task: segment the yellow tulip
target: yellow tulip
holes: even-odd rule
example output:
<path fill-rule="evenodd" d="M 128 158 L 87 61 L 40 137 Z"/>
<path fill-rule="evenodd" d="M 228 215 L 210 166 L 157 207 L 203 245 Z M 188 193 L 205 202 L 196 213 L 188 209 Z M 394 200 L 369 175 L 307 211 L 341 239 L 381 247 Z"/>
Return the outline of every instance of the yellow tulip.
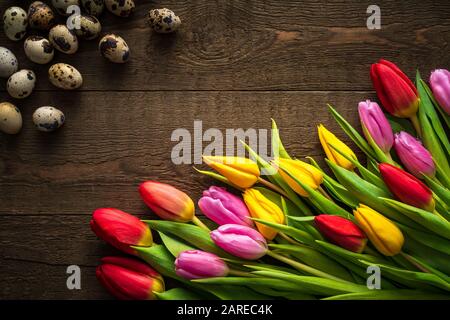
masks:
<path fill-rule="evenodd" d="M 322 124 L 318 126 L 318 133 L 321 144 L 326 154 L 328 159 L 332 162 L 348 170 L 352 170 L 355 168 L 353 164 L 344 157 L 329 145 L 330 144 L 337 148 L 341 152 L 351 158 L 357 160 L 357 158 L 353 151 L 344 143 L 340 140 L 332 133 L 328 130 L 327 130 Z"/>
<path fill-rule="evenodd" d="M 283 168 L 279 168 L 279 172 L 284 181 L 297 193 L 302 196 L 307 197 L 309 196 L 307 192 L 292 178 L 283 170 L 285 170 L 295 176 L 298 180 L 314 189 L 317 189 L 323 181 L 323 176 L 322 172 L 315 167 L 305 162 L 299 160 L 285 159 L 280 158 L 275 161 L 275 164 Z"/>
<path fill-rule="evenodd" d="M 391 221 L 379 213 L 367 206 L 362 204 L 354 211 L 354 215 L 359 225 L 363 230 L 374 245 L 381 253 L 387 256 L 393 256 L 397 254 L 401 251 L 404 241 L 403 235 L 399 228 Z"/>
<path fill-rule="evenodd" d="M 258 166 L 255 162 L 249 159 L 241 157 L 215 156 L 203 156 L 203 159 L 206 164 L 217 171 L 224 176 L 233 184 L 244 189 L 249 188 L 255 184 L 258 180 L 260 173 Z"/>
<path fill-rule="evenodd" d="M 281 224 L 284 224 L 285 218 L 284 214 L 280 208 L 274 203 L 268 199 L 259 191 L 255 189 L 247 189 L 243 195 L 244 200 L 249 210 L 251 217 L 256 218 L 270 222 Z M 277 230 L 260 223 L 256 223 L 257 228 L 260 233 L 268 240 L 272 240 L 277 234 Z"/>

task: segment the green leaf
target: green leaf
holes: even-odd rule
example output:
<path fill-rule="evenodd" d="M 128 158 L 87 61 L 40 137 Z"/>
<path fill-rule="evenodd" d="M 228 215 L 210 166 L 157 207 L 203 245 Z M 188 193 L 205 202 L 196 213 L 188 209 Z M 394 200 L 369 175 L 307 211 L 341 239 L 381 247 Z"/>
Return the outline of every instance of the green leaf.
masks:
<path fill-rule="evenodd" d="M 310 244 L 314 242 L 314 238 L 308 233 L 302 230 L 293 227 L 271 222 L 265 220 L 254 218 L 252 218 L 252 220 L 268 226 L 279 231 L 284 233 L 292 237 L 301 242 L 306 244 Z"/>
<path fill-rule="evenodd" d="M 380 267 L 382 273 L 386 273 L 394 275 L 404 280 L 416 282 L 434 286 L 445 290 L 450 292 L 450 284 L 442 279 L 433 274 L 429 273 L 419 272 L 410 271 L 390 266 L 380 264 L 376 264 Z M 373 263 L 365 261 L 360 261 L 368 265 L 373 265 Z"/>
<path fill-rule="evenodd" d="M 428 292 L 426 291 L 414 290 L 399 289 L 395 290 L 371 290 L 366 292 L 358 293 L 351 293 L 333 296 L 322 299 L 324 300 L 449 300 L 450 296 L 448 295 Z"/>
<path fill-rule="evenodd" d="M 358 131 L 351 126 L 329 103 L 328 105 L 329 109 L 332 115 L 337 122 L 343 130 L 362 151 L 371 159 L 376 160 L 377 158 L 373 150 L 365 140 L 358 132 Z"/>
<path fill-rule="evenodd" d="M 223 250 L 216 246 L 210 237 L 209 232 L 197 226 L 185 223 L 174 222 L 170 221 L 158 220 L 142 220 L 150 226 L 150 228 L 170 235 L 175 236 L 200 249 L 209 252 L 214 253 L 221 257 L 231 259 L 236 259 L 235 257 L 227 253 Z"/>
<path fill-rule="evenodd" d="M 230 182 L 227 178 L 221 175 L 211 171 L 201 170 L 198 169 L 194 167 L 194 171 L 195 170 L 200 173 L 213 178 L 221 182 L 239 190 L 243 190 L 240 187 L 236 186 Z"/>
<path fill-rule="evenodd" d="M 174 288 L 160 293 L 158 292 L 154 292 L 154 293 L 160 301 L 161 300 L 201 300 L 205 299 L 205 298 L 193 292 L 183 288 Z"/>
<path fill-rule="evenodd" d="M 301 245 L 294 245 L 288 244 L 284 245 L 274 244 L 269 244 L 269 247 L 288 254 L 300 261 L 310 266 L 319 270 L 337 277 L 341 279 L 346 280 L 352 282 L 353 279 L 350 273 L 338 263 L 334 260 L 319 252 L 311 248 Z"/>
<path fill-rule="evenodd" d="M 381 198 L 385 203 L 416 222 L 439 235 L 447 239 L 450 239 L 450 223 L 442 218 L 434 214 L 424 210 L 403 203 L 392 199 L 385 198 Z"/>
<path fill-rule="evenodd" d="M 272 123 L 272 154 L 275 155 L 279 155 L 280 158 L 291 159 L 291 158 L 285 149 L 279 135 L 279 131 L 276 123 L 274 119 L 271 119 Z M 277 150 L 273 149 L 277 146 L 278 146 Z"/>
<path fill-rule="evenodd" d="M 367 287 L 349 282 L 322 278 L 310 276 L 299 276 L 280 272 L 262 271 L 255 271 L 252 273 L 256 275 L 270 277 L 283 280 L 290 283 L 295 284 L 305 290 L 308 290 L 311 294 L 328 296 L 331 295 L 354 292 L 364 292 L 368 290 Z"/>
<path fill-rule="evenodd" d="M 392 128 L 394 133 L 398 133 L 402 131 L 404 131 L 412 135 L 413 137 L 416 134 L 414 129 L 411 123 L 411 121 L 405 118 L 400 118 L 393 116 L 389 114 L 385 114 Z"/>
<path fill-rule="evenodd" d="M 280 164 L 280 168 L 288 175 L 305 190 L 308 194 L 311 200 L 318 209 L 322 212 L 326 213 L 330 213 L 344 217 L 351 220 L 355 218 L 344 209 L 320 193 L 301 181 L 284 166 Z"/>
<path fill-rule="evenodd" d="M 426 181 L 429 186 L 438 197 L 447 204 L 450 204 L 450 190 L 444 187 L 440 184 L 432 179 L 425 175 L 423 175 L 423 177 Z"/>
<path fill-rule="evenodd" d="M 413 239 L 428 247 L 428 248 L 433 249 L 446 254 L 450 256 L 450 242 L 446 239 L 439 236 L 431 233 L 418 230 L 405 226 L 399 223 L 398 226 L 403 232 L 407 234 L 408 237 Z"/>
<path fill-rule="evenodd" d="M 170 237 L 162 232 L 158 231 L 160 232 L 158 232 L 163 243 L 171 254 L 176 258 L 181 252 L 195 249 L 194 247 L 190 246 L 183 242 L 173 237 Z"/>
<path fill-rule="evenodd" d="M 418 258 L 428 265 L 441 271 L 446 274 L 450 274 L 450 263 L 449 265 L 450 256 L 446 254 L 434 249 L 424 245 L 416 240 L 412 238 L 408 235 L 406 235 L 406 239 L 403 247 L 403 251 Z M 444 243 L 448 244 L 448 241 L 443 240 Z"/>
<path fill-rule="evenodd" d="M 374 185 L 366 181 L 353 172 L 351 172 L 327 160 L 327 162 L 339 181 L 362 203 L 365 204 L 375 210 L 382 213 L 391 219 L 417 229 L 424 230 L 420 225 L 388 206 L 381 200 L 378 198 L 383 197 L 390 197 L 391 195 Z"/>
<path fill-rule="evenodd" d="M 292 216 L 287 216 L 291 219 L 299 222 L 311 222 L 315 220 L 315 217 L 313 216 L 302 217 Z"/>

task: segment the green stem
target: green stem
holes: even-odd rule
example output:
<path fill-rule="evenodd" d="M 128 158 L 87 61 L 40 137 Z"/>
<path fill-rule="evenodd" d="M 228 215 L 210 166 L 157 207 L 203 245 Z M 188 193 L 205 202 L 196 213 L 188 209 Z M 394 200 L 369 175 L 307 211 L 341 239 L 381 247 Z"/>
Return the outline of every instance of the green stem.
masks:
<path fill-rule="evenodd" d="M 430 271 L 418 263 L 407 254 L 403 252 L 400 252 L 401 255 L 413 265 L 418 269 L 423 272 L 427 273 L 431 273 Z"/>
<path fill-rule="evenodd" d="M 295 261 L 284 256 L 273 252 L 273 251 L 268 250 L 266 254 L 274 258 L 291 266 L 300 271 L 304 272 L 323 278 L 325 278 L 338 281 L 344 281 L 345 283 L 345 280 L 339 278 L 326 273 L 304 264 L 297 261 Z"/>
<path fill-rule="evenodd" d="M 192 220 L 193 223 L 199 227 L 209 232 L 211 231 L 198 217 L 194 215 L 193 219 Z"/>
<path fill-rule="evenodd" d="M 259 177 L 258 181 L 262 184 L 279 193 L 284 196 L 284 197 L 289 198 L 287 194 L 281 188 L 274 184 L 260 177 Z"/>
<path fill-rule="evenodd" d="M 237 270 L 231 269 L 230 268 L 228 274 L 231 275 L 239 276 L 244 277 L 255 277 L 255 275 L 251 273 Z"/>
<path fill-rule="evenodd" d="M 290 243 L 295 245 L 299 245 L 301 244 L 297 241 L 293 239 L 284 233 L 282 232 L 277 233 L 283 238 L 289 242 Z"/>
<path fill-rule="evenodd" d="M 422 132 L 420 124 L 418 119 L 417 114 L 414 114 L 414 115 L 410 117 L 410 119 L 417 133 L 420 138 L 422 137 Z"/>
<path fill-rule="evenodd" d="M 319 186 L 317 190 L 324 196 L 329 200 L 333 202 L 334 204 L 335 202 L 327 192 L 320 186 Z"/>

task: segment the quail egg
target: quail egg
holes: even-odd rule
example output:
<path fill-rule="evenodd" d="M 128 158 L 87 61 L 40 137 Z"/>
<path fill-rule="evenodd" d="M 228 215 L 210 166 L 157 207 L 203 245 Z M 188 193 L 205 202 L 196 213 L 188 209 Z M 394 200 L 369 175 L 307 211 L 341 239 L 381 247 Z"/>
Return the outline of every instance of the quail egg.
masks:
<path fill-rule="evenodd" d="M 56 25 L 50 30 L 49 35 L 49 39 L 52 45 L 58 50 L 64 53 L 69 54 L 74 54 L 78 49 L 79 44 L 76 35 L 71 31 L 64 25 Z"/>
<path fill-rule="evenodd" d="M 83 79 L 81 73 L 74 67 L 68 64 L 63 63 L 59 63 L 51 66 L 48 73 L 50 82 L 55 86 L 61 89 L 68 90 L 73 90 L 78 88 L 83 84 Z"/>
<path fill-rule="evenodd" d="M 21 130 L 22 126 L 22 118 L 20 110 L 12 104 L 7 102 L 2 102 L 4 103 L 0 103 L 0 131 L 9 134 L 17 134 Z"/>
<path fill-rule="evenodd" d="M 22 99 L 27 97 L 31 94 L 35 87 L 36 79 L 35 73 L 31 70 L 23 69 L 15 73 L 10 76 L 7 82 L 7 90 L 9 94 L 13 97 L 18 99 Z"/>
<path fill-rule="evenodd" d="M 8 49 L 4 47 L 0 47 L 0 77 L 3 78 L 7 78 L 17 71 L 18 69 L 18 61 L 16 57 L 13 53 L 13 52 Z"/>
<path fill-rule="evenodd" d="M 65 117 L 62 111 L 54 107 L 50 106 L 44 106 L 35 110 L 33 114 L 33 122 L 36 127 L 39 131 L 48 132 L 54 131 L 63 125 L 65 121 Z"/>
<path fill-rule="evenodd" d="M 129 60 L 130 52 L 129 48 L 127 44 L 123 38 L 114 34 L 106 34 L 100 41 L 99 45 L 99 49 L 101 53 L 104 57 L 112 62 L 117 63 L 124 63 Z"/>
<path fill-rule="evenodd" d="M 52 0 L 52 4 L 56 11 L 61 15 L 65 16 L 69 16 L 74 13 L 71 11 L 67 12 L 67 9 L 71 6 L 80 6 L 80 4 L 79 0 Z"/>
<path fill-rule="evenodd" d="M 75 17 L 71 18 L 68 19 L 72 19 L 72 23 L 75 23 L 75 20 L 79 18 L 80 28 L 78 28 L 74 29 L 75 34 L 79 37 L 86 40 L 92 40 L 96 38 L 100 35 L 101 31 L 101 25 L 99 21 L 95 16 L 85 15 Z"/>
<path fill-rule="evenodd" d="M 39 64 L 47 64 L 53 59 L 54 55 L 54 49 L 52 45 L 49 40 L 43 37 L 39 36 L 30 36 L 25 40 L 24 45 L 24 50 L 27 57 L 33 62 Z"/>
<path fill-rule="evenodd" d="M 10 40 L 17 41 L 21 40 L 25 36 L 28 23 L 28 16 L 26 11 L 20 7 L 15 6 L 7 9 L 6 10 L 3 16 L 4 26 L 4 31 L 6 35 Z"/>
<path fill-rule="evenodd" d="M 89 15 L 98 16 L 103 12 L 104 8 L 104 0 L 81 0 L 81 3 L 84 9 Z"/>
<path fill-rule="evenodd" d="M 108 11 L 109 11 L 115 15 L 121 17 L 128 17 L 133 13 L 135 8 L 135 4 L 133 0 L 105 0 L 105 5 Z"/>
<path fill-rule="evenodd" d="M 179 17 L 175 15 L 173 11 L 166 8 L 160 9 L 154 9 L 149 11 L 147 18 L 148 24 L 152 27 L 155 32 L 160 33 L 170 33 L 175 31 L 181 26 L 181 21 Z"/>
<path fill-rule="evenodd" d="M 46 4 L 40 1 L 34 1 L 30 6 L 28 10 L 28 16 L 29 26 L 34 29 L 43 30 L 45 31 L 48 30 L 55 25 L 55 15 L 52 9 Z"/>

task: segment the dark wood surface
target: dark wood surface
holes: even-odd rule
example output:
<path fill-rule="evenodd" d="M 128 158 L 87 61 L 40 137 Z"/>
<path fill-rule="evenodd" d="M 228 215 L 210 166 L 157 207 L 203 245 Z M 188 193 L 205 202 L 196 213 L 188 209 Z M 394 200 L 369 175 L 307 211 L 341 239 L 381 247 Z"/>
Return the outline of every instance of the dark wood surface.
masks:
<path fill-rule="evenodd" d="M 0 101 L 12 101 L 22 110 L 24 128 L 18 136 L 0 136 L 0 298 L 69 299 L 110 298 L 95 280 L 95 267 L 102 256 L 117 253 L 93 235 L 88 224 L 93 209 L 106 206 L 117 207 L 134 214 L 149 217 L 150 213 L 138 198 L 137 187 L 142 180 L 155 179 L 170 183 L 188 192 L 195 200 L 212 181 L 195 173 L 190 165 L 175 166 L 169 155 L 175 143 L 170 140 L 172 131 L 178 128 L 193 130 L 193 120 L 203 120 L 203 128 L 269 128 L 271 116 L 277 120 L 286 147 L 297 156 L 322 156 L 316 133 L 316 124 L 323 123 L 343 136 L 325 109 L 329 101 L 354 125 L 358 125 L 356 106 L 359 100 L 374 97 L 369 77 L 369 65 L 382 57 L 394 61 L 411 76 L 418 67 L 426 77 L 434 67 L 450 67 L 450 1 L 378 1 L 382 14 L 382 29 L 370 31 L 365 26 L 367 1 L 224 1 L 137 1 L 137 10 L 131 19 L 122 19 L 105 12 L 101 19 L 105 31 L 122 35 L 131 47 L 132 60 L 124 65 L 113 65 L 104 60 L 97 51 L 97 41 L 81 43 L 80 51 L 72 57 L 58 53 L 53 61 L 71 63 L 84 75 L 84 86 L 77 92 L 61 92 L 50 85 L 46 75 L 48 66 L 38 66 L 28 61 L 23 54 L 23 42 L 13 43 L 0 32 L 0 46 L 6 46 L 16 53 L 21 67 L 34 69 L 39 79 L 36 90 L 27 100 L 13 101 L 6 93 L 4 80 L 0 82 Z M 182 18 L 182 29 L 174 35 L 156 35 L 146 26 L 144 17 L 149 8 L 169 7 Z M 66 114 L 67 122 L 61 130 L 51 134 L 36 132 L 30 119 L 35 107 L 53 104 Z M 82 268 L 82 290 L 66 289 L 66 267 L 74 263 Z M 0 12 L 19 2 L 6 0 L 0 2 Z"/>

